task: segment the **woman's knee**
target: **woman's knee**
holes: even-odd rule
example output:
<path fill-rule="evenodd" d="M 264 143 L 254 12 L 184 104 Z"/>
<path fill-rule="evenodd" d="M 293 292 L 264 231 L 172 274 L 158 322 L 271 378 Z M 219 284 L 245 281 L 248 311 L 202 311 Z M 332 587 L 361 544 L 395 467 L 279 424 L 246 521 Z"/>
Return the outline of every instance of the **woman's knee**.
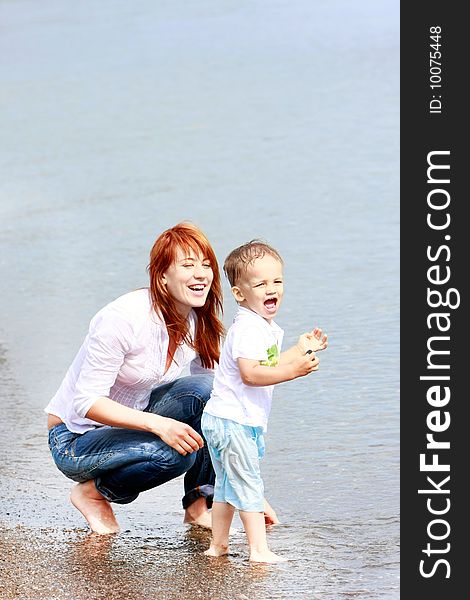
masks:
<path fill-rule="evenodd" d="M 151 461 L 166 468 L 178 470 L 184 472 L 193 466 L 196 456 L 196 452 L 190 454 L 182 455 L 172 447 L 166 444 L 162 444 L 159 439 L 156 444 L 147 444 L 142 448 L 146 456 L 146 460 Z M 147 451 L 145 453 L 144 447 Z"/>
<path fill-rule="evenodd" d="M 161 473 L 165 472 L 170 473 L 172 477 L 176 477 L 184 473 L 191 468 L 195 461 L 196 457 L 196 452 L 191 454 L 183 455 L 178 452 L 173 448 L 165 444 L 162 448 L 161 443 L 145 443 L 140 446 L 140 459 L 135 462 L 146 466 L 144 468 L 154 470 Z"/>
<path fill-rule="evenodd" d="M 175 402 L 179 405 L 180 398 L 195 398 L 204 406 L 208 400 L 212 391 L 213 381 L 213 374 L 198 374 L 179 378 L 172 382 L 158 386 L 152 393 L 146 411 L 182 420 L 172 414 L 175 407 Z M 179 412 L 177 408 L 176 413 Z"/>
<path fill-rule="evenodd" d="M 191 376 L 194 394 L 198 396 L 203 403 L 206 404 L 210 397 L 212 391 L 213 385 L 213 374 L 198 374 Z"/>
<path fill-rule="evenodd" d="M 196 452 L 189 454 L 183 455 L 179 453 L 176 450 L 172 449 L 171 457 L 168 462 L 168 466 L 174 473 L 174 477 L 181 475 L 185 473 L 193 466 L 196 459 Z"/>

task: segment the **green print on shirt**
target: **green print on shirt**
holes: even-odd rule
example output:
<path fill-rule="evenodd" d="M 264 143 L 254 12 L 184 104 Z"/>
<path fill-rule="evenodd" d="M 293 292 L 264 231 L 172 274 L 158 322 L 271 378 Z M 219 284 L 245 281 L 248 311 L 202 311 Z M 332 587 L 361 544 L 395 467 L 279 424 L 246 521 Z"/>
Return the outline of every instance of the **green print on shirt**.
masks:
<path fill-rule="evenodd" d="M 269 348 L 267 349 L 268 359 L 264 361 L 260 361 L 260 365 L 272 367 L 279 365 L 279 352 L 278 348 L 276 344 L 274 344 Z"/>

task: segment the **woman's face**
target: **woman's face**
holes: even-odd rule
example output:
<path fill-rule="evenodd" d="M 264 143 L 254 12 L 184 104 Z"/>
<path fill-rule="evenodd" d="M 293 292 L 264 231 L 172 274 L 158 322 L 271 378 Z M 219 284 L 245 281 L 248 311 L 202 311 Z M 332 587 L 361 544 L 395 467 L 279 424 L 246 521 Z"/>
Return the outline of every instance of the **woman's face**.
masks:
<path fill-rule="evenodd" d="M 175 261 L 167 270 L 163 275 L 163 282 L 176 304 L 178 312 L 183 316 L 187 316 L 192 308 L 201 307 L 205 304 L 213 279 L 213 273 L 210 261 L 205 257 L 196 253 L 192 250 L 186 251 L 179 249 Z"/>

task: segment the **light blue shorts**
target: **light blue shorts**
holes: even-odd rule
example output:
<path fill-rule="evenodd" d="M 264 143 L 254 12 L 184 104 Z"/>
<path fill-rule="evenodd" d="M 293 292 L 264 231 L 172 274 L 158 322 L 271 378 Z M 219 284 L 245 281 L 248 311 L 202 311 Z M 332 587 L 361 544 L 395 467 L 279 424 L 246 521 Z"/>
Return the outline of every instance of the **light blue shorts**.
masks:
<path fill-rule="evenodd" d="M 233 421 L 213 416 L 204 412 L 201 423 L 202 432 L 207 444 L 216 476 L 214 491 L 214 502 L 227 502 L 237 509 L 249 512 L 264 512 L 264 487 L 260 472 L 259 459 L 264 456 L 264 439 L 262 427 L 254 427 L 243 425 Z"/>

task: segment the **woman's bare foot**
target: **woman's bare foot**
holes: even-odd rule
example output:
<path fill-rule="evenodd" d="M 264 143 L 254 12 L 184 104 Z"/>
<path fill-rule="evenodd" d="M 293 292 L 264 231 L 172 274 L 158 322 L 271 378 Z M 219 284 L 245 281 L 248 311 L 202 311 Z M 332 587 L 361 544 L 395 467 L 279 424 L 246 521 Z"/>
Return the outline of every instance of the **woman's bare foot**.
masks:
<path fill-rule="evenodd" d="M 270 505 L 266 499 L 264 499 L 264 517 L 265 525 L 267 526 L 278 525 L 280 522 L 275 511 L 274 510 Z"/>
<path fill-rule="evenodd" d="M 195 525 L 210 529 L 212 528 L 212 518 L 211 513 L 207 509 L 207 505 L 206 500 L 203 496 L 195 501 L 185 510 L 184 523 Z"/>
<path fill-rule="evenodd" d="M 90 480 L 85 482 L 76 484 L 72 489 L 70 496 L 71 504 L 80 511 L 85 518 L 92 531 L 102 535 L 116 533 L 120 530 L 110 503 L 96 490 L 94 480 Z"/>
<path fill-rule="evenodd" d="M 253 562 L 267 563 L 284 562 L 288 561 L 288 559 L 275 554 L 269 550 L 267 550 L 260 552 L 252 550 L 250 554 L 250 561 Z"/>
<path fill-rule="evenodd" d="M 210 548 L 203 553 L 207 556 L 216 557 L 218 557 L 223 556 L 228 554 L 228 546 L 216 546 L 212 544 L 211 544 Z"/>

